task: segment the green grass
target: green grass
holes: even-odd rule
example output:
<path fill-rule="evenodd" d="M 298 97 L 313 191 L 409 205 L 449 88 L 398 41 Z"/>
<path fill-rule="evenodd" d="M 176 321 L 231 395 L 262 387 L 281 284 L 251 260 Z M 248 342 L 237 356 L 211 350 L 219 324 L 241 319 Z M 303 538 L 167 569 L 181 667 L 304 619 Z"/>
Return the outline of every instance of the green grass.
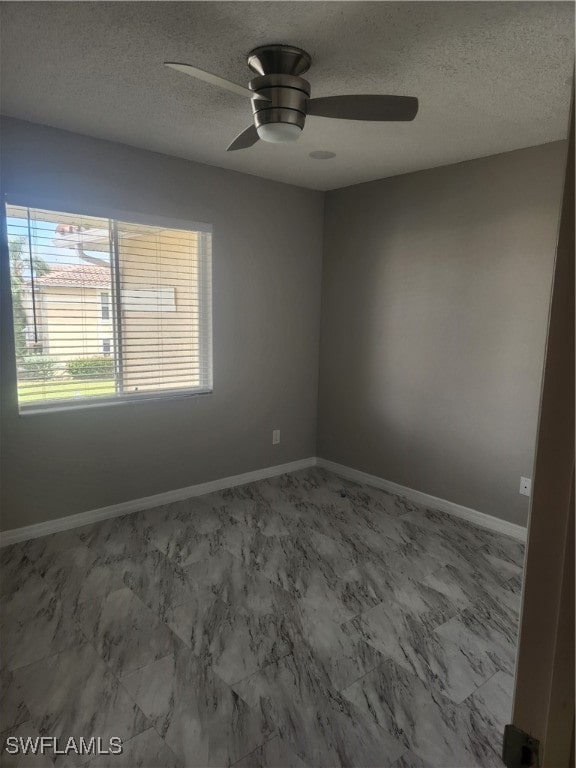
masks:
<path fill-rule="evenodd" d="M 18 383 L 18 399 L 20 404 L 39 400 L 52 399 L 62 399 L 111 394 L 115 392 L 114 380 L 100 380 L 88 381 L 69 379 L 54 379 L 43 381 L 24 381 Z"/>

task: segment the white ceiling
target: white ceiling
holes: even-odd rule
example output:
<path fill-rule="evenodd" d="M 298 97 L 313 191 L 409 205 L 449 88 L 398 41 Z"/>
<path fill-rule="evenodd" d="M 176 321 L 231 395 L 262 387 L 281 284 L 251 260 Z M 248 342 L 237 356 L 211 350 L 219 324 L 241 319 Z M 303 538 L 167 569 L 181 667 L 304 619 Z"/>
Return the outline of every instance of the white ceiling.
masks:
<path fill-rule="evenodd" d="M 12 116 L 310 188 L 329 189 L 557 140 L 566 137 L 574 50 L 574 3 L 565 2 L 458 2 L 10 2 L 2 4 L 2 113 Z M 163 60 L 186 61 L 246 85 L 251 76 L 244 57 L 251 48 L 271 41 L 301 46 L 313 56 L 312 67 L 305 77 L 312 83 L 313 96 L 358 93 L 384 93 L 414 95 L 420 99 L 420 111 L 413 123 L 373 124 L 308 117 L 303 137 L 294 145 L 268 145 L 262 142 L 250 149 L 226 154 L 227 144 L 251 122 L 250 101 L 162 67 Z M 337 157 L 325 161 L 313 160 L 307 155 L 316 150 L 334 151 Z"/>

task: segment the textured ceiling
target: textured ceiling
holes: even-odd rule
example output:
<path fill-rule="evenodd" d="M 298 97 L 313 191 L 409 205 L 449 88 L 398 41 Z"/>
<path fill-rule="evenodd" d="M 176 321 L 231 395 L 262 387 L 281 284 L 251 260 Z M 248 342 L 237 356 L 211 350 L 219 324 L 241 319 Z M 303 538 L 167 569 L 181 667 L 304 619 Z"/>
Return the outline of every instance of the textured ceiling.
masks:
<path fill-rule="evenodd" d="M 10 2 L 2 4 L 2 110 L 4 114 L 273 179 L 318 189 L 328 189 L 557 140 L 566 137 L 574 50 L 574 4 L 565 2 L 459 2 Z M 371 124 L 309 117 L 302 137 L 294 145 L 268 145 L 262 142 L 247 150 L 226 154 L 227 144 L 251 122 L 250 101 L 163 68 L 163 60 L 183 60 L 244 84 L 251 78 L 244 56 L 254 46 L 272 42 L 290 43 L 310 51 L 313 61 L 308 75 L 314 96 L 355 93 L 384 93 L 414 95 L 420 99 L 420 112 L 413 123 Z M 308 153 L 319 150 L 335 152 L 337 157 L 324 161 L 311 159 Z"/>

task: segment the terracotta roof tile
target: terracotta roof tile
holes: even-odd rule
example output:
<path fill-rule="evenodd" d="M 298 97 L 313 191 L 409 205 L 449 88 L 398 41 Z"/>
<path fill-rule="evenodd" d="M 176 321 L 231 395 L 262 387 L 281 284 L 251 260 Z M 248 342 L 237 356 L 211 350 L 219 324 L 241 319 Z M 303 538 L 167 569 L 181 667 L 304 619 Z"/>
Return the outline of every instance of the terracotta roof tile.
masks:
<path fill-rule="evenodd" d="M 79 265 L 75 264 L 64 264 L 50 267 L 50 272 L 42 276 L 35 278 L 34 283 L 37 286 L 99 287 L 109 287 L 111 279 L 109 267 L 84 264 Z"/>

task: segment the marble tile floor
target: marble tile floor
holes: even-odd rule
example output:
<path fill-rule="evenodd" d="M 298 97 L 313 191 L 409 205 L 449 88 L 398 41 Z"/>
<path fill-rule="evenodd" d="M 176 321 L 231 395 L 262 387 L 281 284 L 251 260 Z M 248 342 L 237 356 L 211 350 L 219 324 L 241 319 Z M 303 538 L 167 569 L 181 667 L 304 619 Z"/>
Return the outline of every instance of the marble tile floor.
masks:
<path fill-rule="evenodd" d="M 502 768 L 499 756 L 503 728 L 510 714 L 524 547 L 516 541 L 376 489 L 362 486 L 313 468 L 0 549 L 0 725 L 3 746 L 7 736 L 120 737 L 125 748 L 121 756 L 10 756 L 2 751 L 1 766 L 89 766 L 93 768 L 202 768 L 233 765 L 239 768 L 433 768 Z"/>

